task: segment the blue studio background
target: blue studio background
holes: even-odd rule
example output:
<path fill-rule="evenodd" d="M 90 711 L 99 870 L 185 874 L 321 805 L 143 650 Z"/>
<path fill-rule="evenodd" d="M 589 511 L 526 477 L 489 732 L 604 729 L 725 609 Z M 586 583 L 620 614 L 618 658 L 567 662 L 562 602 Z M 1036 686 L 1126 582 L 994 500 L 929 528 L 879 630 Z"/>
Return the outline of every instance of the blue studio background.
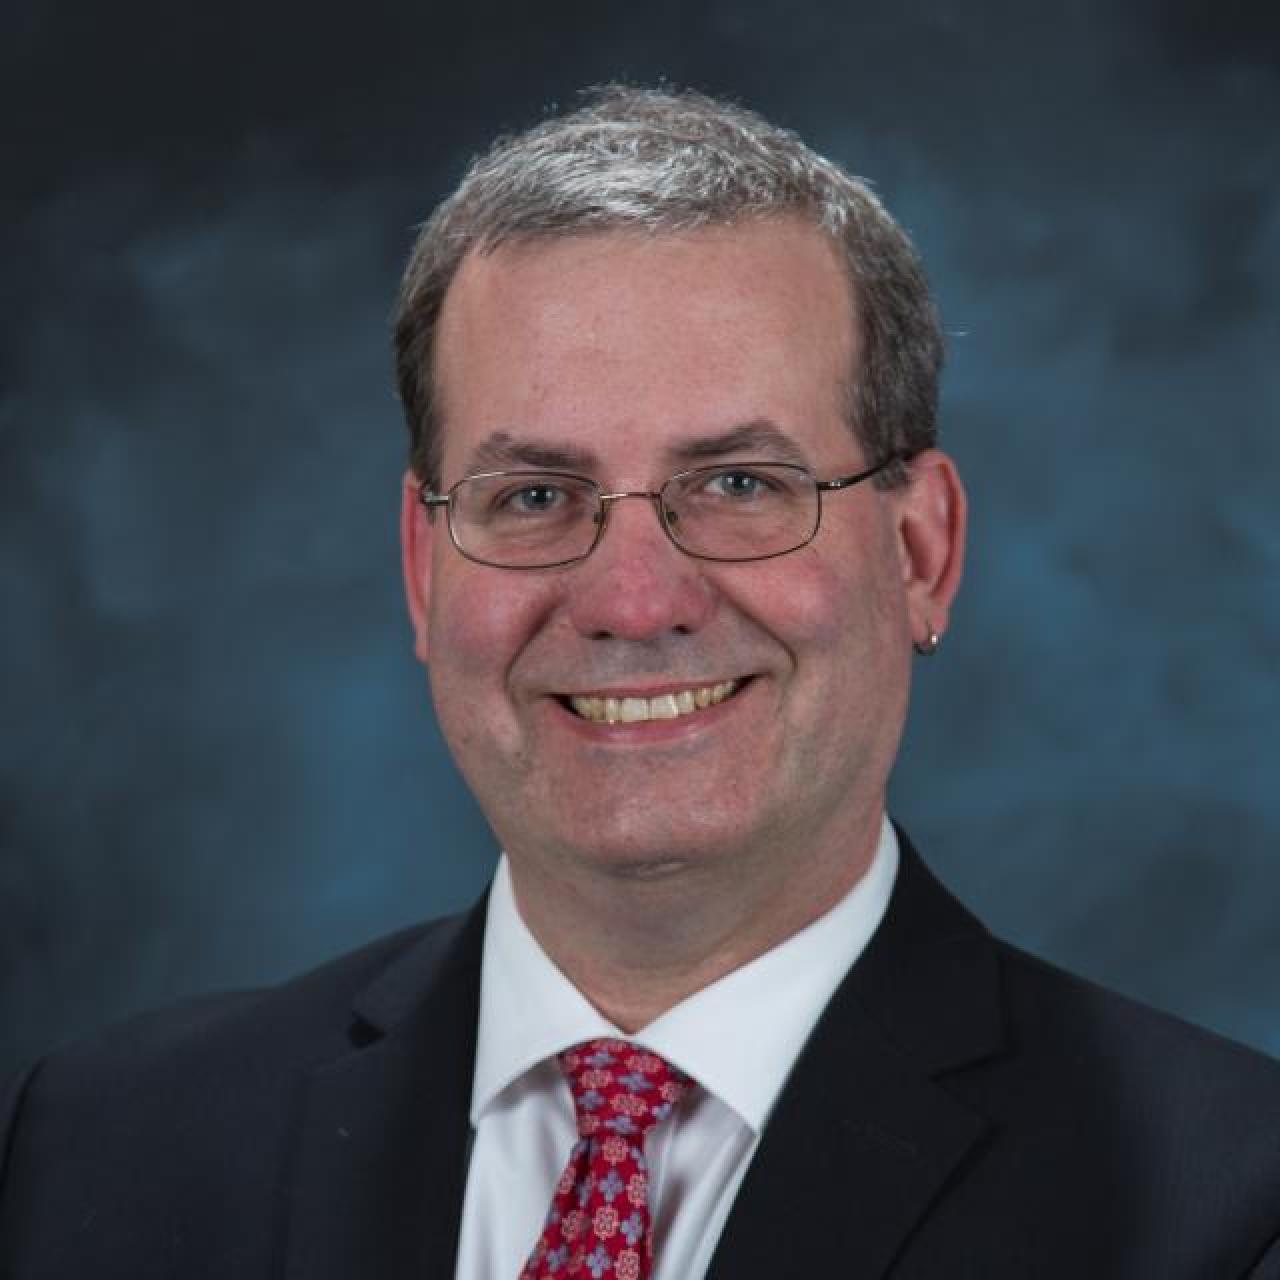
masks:
<path fill-rule="evenodd" d="M 818 3 L 450 6 L 371 0 L 354 7 L 16 1 L 0 30 L 0 114 L 13 134 L 3 169 L 0 526 L 0 1072 L 124 1012 L 211 988 L 273 981 L 402 923 L 467 904 L 484 884 L 493 858 L 485 828 L 438 738 L 402 611 L 394 521 L 405 436 L 391 388 L 386 319 L 412 230 L 485 142 L 595 81 L 664 78 L 743 99 L 874 181 L 923 248 L 952 339 L 942 427 L 974 502 L 970 569 L 951 635 L 920 677 L 893 805 L 939 872 L 1000 932 L 1090 977 L 1280 1053 L 1280 684 L 1280 432 L 1280 11 L 1265 3 Z"/>

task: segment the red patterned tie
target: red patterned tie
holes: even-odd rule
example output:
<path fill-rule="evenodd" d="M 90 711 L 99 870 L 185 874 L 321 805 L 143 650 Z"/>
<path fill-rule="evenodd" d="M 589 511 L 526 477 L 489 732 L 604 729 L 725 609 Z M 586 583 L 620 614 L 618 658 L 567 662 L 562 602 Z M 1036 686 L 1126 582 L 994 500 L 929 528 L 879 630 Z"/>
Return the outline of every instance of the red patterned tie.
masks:
<path fill-rule="evenodd" d="M 519 1279 L 526 1280 L 650 1280 L 652 1260 L 652 1226 L 648 1196 L 649 1180 L 644 1148 L 646 1133 L 669 1113 L 693 1082 L 656 1054 L 620 1039 L 599 1039 L 575 1046 L 558 1056 L 573 1093 L 579 1138 L 556 1186 L 550 1210 L 540 1238 Z"/>

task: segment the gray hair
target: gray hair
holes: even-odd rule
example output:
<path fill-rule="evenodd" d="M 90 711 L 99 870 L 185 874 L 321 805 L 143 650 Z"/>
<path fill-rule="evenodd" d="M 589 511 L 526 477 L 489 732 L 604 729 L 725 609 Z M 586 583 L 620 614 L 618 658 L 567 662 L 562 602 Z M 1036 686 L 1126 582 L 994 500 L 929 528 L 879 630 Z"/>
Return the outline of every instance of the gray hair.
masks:
<path fill-rule="evenodd" d="M 911 242 L 866 184 L 754 112 L 693 92 L 609 86 L 591 92 L 585 106 L 498 141 L 473 161 L 457 190 L 440 204 L 420 230 L 406 269 L 393 324 L 398 388 L 411 436 L 411 465 L 419 479 L 439 483 L 440 445 L 433 353 L 436 328 L 447 290 L 465 256 L 513 242 L 624 229 L 675 233 L 772 216 L 802 216 L 830 237 L 843 258 L 851 280 L 858 345 L 848 382 L 848 419 L 869 461 L 915 454 L 935 443 L 938 378 L 943 351 L 938 318 L 917 253 Z M 897 464 L 875 478 L 887 484 L 903 483 L 906 469 Z"/>

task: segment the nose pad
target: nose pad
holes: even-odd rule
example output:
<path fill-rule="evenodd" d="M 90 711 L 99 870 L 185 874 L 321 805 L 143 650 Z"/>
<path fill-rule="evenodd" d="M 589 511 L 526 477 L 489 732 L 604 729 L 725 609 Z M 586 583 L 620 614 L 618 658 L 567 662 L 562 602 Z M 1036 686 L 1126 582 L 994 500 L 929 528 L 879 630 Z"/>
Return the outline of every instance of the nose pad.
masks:
<path fill-rule="evenodd" d="M 678 532 L 679 513 L 666 502 L 661 492 L 643 491 L 633 491 L 611 495 L 607 506 L 596 512 L 593 518 L 597 525 L 602 524 L 607 518 L 608 509 L 621 500 L 632 498 L 643 498 L 648 500 L 660 529 L 679 550 L 684 551 L 676 540 Z"/>
<path fill-rule="evenodd" d="M 665 550 L 681 554 L 664 526 L 660 495 L 646 491 L 631 491 L 606 496 L 605 502 L 594 518 L 600 530 L 592 558 L 612 549 L 610 543 L 626 544 L 638 538 L 645 543 L 652 540 L 656 548 L 659 542 L 665 545 Z M 647 512 L 638 509 L 633 513 L 625 511 L 625 503 L 630 499 L 643 500 L 632 504 L 638 508 L 647 507 Z"/>
<path fill-rule="evenodd" d="M 644 499 L 650 508 L 659 532 L 678 550 L 670 531 L 677 516 L 667 507 L 659 493 L 651 491 L 625 491 L 617 493 L 602 495 L 601 505 L 593 515 L 592 519 L 597 528 L 597 544 L 593 554 L 597 554 L 607 540 L 608 531 L 619 519 L 614 513 L 614 508 L 629 499 Z"/>

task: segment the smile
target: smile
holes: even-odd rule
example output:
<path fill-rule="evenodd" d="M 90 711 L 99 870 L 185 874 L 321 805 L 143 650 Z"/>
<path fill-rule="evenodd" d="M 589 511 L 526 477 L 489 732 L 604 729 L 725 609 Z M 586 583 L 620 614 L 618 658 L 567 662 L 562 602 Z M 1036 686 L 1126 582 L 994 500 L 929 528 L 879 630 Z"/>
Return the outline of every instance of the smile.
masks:
<path fill-rule="evenodd" d="M 595 723 L 636 723 L 654 720 L 672 720 L 721 703 L 733 695 L 744 683 L 740 680 L 730 680 L 713 684 L 693 687 L 652 697 L 577 695 L 567 696 L 566 703 L 578 716 Z"/>

